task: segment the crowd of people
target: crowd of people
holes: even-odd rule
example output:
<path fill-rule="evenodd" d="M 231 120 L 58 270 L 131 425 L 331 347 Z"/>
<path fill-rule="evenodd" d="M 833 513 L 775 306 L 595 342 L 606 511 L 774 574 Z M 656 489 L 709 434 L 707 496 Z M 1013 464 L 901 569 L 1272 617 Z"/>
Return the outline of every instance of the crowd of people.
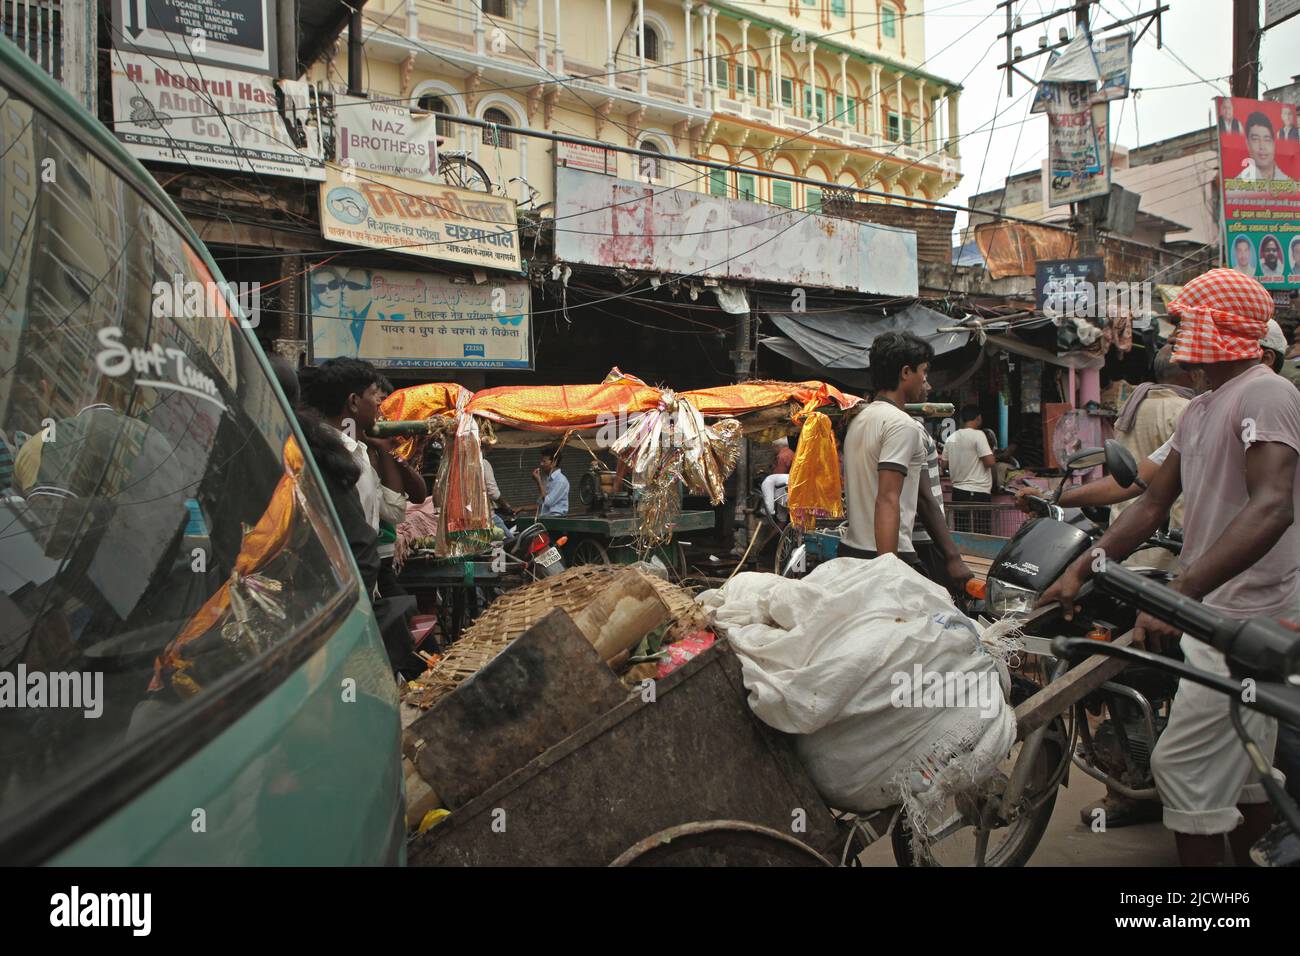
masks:
<path fill-rule="evenodd" d="M 1109 559 L 1124 560 L 1167 523 L 1183 530 L 1184 546 L 1171 587 L 1226 616 L 1300 621 L 1300 491 L 1295 482 L 1300 449 L 1300 392 L 1295 385 L 1297 352 L 1273 317 L 1273 298 L 1257 280 L 1232 269 L 1214 269 L 1187 284 L 1168 309 L 1178 323 L 1173 339 L 1155 357 L 1155 379 L 1130 395 L 1115 424 L 1118 439 L 1134 454 L 1147 487 L 1122 487 L 1110 477 L 1066 491 L 1059 503 L 1065 507 L 1115 505 L 1110 526 L 1097 545 Z M 891 553 L 954 590 L 971 577 L 937 507 L 937 473 L 925 430 L 902 409 L 906 403 L 926 400 L 931 349 L 910 333 L 888 333 L 875 341 L 870 356 L 876 396 L 849 424 L 843 448 L 849 524 L 840 555 L 868 558 Z M 1272 808 L 1232 727 L 1227 697 L 1185 680 L 1180 682 L 1167 723 L 1151 758 L 1164 825 L 1174 833 L 1180 859 L 1188 865 L 1213 865 L 1224 861 L 1224 836 L 1239 863 L 1272 820 Z M 978 407 L 961 410 L 962 425 L 943 446 L 957 503 L 987 501 L 996 455 L 983 431 Z M 1243 715 L 1248 731 L 1288 783 L 1293 795 L 1300 791 L 1300 733 L 1279 724 L 1255 711 Z M 1143 612 L 1137 620 L 1137 642 L 1158 650 L 1177 642 L 1190 665 L 1226 676 L 1230 670 L 1222 653 Z M 1089 550 L 1043 594 L 1040 603 L 1059 602 L 1069 618 L 1081 588 L 1094 572 L 1095 556 Z M 1144 816 L 1114 793 L 1103 802 L 1112 826 L 1138 821 Z M 913 520 L 923 527 L 938 558 L 922 559 Z"/>

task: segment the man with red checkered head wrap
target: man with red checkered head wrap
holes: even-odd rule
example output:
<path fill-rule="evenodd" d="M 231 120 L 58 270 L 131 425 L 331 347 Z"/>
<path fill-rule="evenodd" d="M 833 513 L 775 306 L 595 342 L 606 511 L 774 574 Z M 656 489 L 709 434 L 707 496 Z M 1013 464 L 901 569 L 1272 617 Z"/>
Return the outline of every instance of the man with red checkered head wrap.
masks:
<path fill-rule="evenodd" d="M 1168 308 L 1180 320 L 1173 361 L 1204 371 L 1211 390 L 1192 400 L 1180 417 L 1168 456 L 1142 497 L 1113 524 L 1097 545 L 1111 559 L 1122 560 L 1159 528 L 1180 492 L 1184 501 L 1184 544 L 1174 588 L 1227 616 L 1300 619 L 1300 499 L 1295 480 L 1300 450 L 1300 392 L 1260 361 L 1273 307 L 1270 295 L 1254 278 L 1220 267 L 1189 282 Z M 1214 865 L 1222 860 L 1225 833 L 1239 864 L 1272 820 L 1272 808 L 1233 729 L 1225 695 L 1182 680 L 1151 761 L 1167 829 L 1172 829 L 1184 865 Z M 1067 609 L 1092 570 L 1092 551 L 1078 561 L 1043 595 L 1042 602 L 1060 600 Z M 1188 664 L 1226 676 L 1230 673 L 1222 653 L 1184 634 L 1180 643 Z M 1271 761 L 1277 740 L 1277 721 L 1246 709 L 1241 716 L 1248 732 Z M 1179 637 L 1177 630 L 1143 613 L 1137 620 L 1137 639 L 1155 647 Z"/>

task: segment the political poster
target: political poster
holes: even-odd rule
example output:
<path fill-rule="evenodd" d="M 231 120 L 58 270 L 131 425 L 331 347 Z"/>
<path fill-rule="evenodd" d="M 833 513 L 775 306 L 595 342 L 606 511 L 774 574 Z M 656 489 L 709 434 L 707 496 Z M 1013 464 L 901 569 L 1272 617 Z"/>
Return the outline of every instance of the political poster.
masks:
<path fill-rule="evenodd" d="M 1220 96 L 1216 101 L 1221 171 L 1224 234 L 1223 257 L 1226 265 L 1253 277 L 1274 290 L 1300 289 L 1300 131 L 1297 127 L 1297 109 L 1294 104 Z"/>

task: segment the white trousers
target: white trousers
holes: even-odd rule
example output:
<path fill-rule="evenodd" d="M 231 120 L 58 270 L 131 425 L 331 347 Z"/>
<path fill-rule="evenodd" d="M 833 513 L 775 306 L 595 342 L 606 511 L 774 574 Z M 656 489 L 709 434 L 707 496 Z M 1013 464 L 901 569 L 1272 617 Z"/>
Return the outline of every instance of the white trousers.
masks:
<path fill-rule="evenodd" d="M 1167 725 L 1160 737 L 1151 758 L 1152 772 L 1164 807 L 1163 820 L 1165 827 L 1175 832 L 1208 835 L 1229 833 L 1243 821 L 1236 805 L 1267 803 L 1267 795 L 1231 723 L 1228 695 L 1186 680 L 1180 680 Z M 1271 762 L 1277 741 L 1277 720 L 1243 706 L 1240 711 L 1245 729 Z M 1229 670 L 1223 654 L 1185 633 L 1180 642 L 1187 664 L 1229 677 Z M 1274 777 L 1285 779 L 1274 769 Z"/>
<path fill-rule="evenodd" d="M 775 517 L 775 500 L 777 487 L 785 488 L 788 484 L 789 474 L 772 474 L 763 479 L 761 486 L 761 491 L 767 512 L 770 516 Z"/>

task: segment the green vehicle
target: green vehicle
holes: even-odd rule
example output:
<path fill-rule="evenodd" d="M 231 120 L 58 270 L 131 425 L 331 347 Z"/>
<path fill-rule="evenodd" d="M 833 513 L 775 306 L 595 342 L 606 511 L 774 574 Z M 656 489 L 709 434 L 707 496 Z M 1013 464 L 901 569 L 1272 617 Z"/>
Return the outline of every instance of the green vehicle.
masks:
<path fill-rule="evenodd" d="M 203 244 L 151 176 L 97 121 L 5 40 L 0 42 L 0 864 L 363 865 L 405 862 L 397 688 L 361 580 L 320 477 L 261 349 Z"/>

